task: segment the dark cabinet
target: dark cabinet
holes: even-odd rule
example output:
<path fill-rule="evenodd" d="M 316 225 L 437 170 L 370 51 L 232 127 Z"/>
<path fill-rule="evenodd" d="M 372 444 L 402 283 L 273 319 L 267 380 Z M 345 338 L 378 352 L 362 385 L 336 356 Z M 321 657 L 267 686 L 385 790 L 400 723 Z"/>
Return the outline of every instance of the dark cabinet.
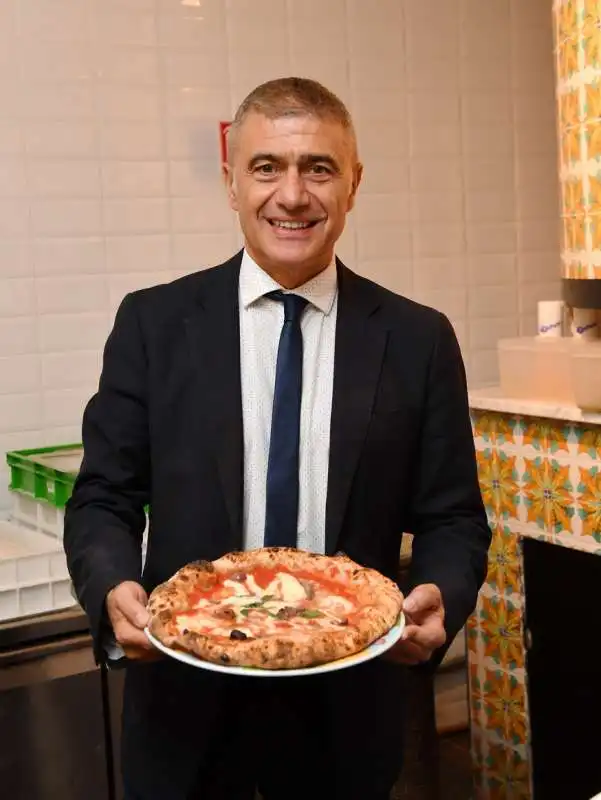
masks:
<path fill-rule="evenodd" d="M 533 792 L 534 800 L 555 800 L 559 797 L 571 800 L 587 800 L 601 790 L 601 764 L 597 731 L 601 712 L 601 693 L 598 688 L 601 677 L 601 640 L 597 633 L 597 612 L 601 574 L 601 558 L 596 555 L 524 537 L 523 541 L 525 595 L 526 671 L 531 740 Z"/>
<path fill-rule="evenodd" d="M 103 671 L 95 665 L 89 636 L 82 615 L 63 615 L 62 619 L 22 622 L 17 626 L 0 626 L 0 784 L 3 796 L 15 800 L 120 800 L 122 796 L 117 779 L 122 674 Z"/>

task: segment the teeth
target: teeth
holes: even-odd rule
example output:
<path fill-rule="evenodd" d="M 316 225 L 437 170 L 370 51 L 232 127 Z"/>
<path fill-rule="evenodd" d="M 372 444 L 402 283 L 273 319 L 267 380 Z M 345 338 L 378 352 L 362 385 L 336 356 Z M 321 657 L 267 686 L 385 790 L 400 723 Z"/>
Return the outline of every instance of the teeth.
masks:
<path fill-rule="evenodd" d="M 275 220 L 271 223 L 276 227 L 288 229 L 302 229 L 310 227 L 311 223 L 310 222 L 290 221 L 275 221 Z"/>

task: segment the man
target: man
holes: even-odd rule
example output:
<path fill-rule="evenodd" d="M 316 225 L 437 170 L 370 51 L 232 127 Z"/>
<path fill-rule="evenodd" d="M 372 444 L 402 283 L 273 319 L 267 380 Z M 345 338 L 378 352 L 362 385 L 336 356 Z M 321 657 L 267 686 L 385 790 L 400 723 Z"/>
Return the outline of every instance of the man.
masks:
<path fill-rule="evenodd" d="M 405 665 L 439 659 L 472 610 L 484 576 L 490 535 L 478 487 L 461 354 L 451 326 L 444 315 L 400 297 L 354 274 L 334 258 L 334 249 L 354 202 L 362 174 L 351 118 L 341 101 L 316 82 L 290 77 L 259 86 L 241 105 L 230 131 L 230 155 L 224 171 L 230 205 L 238 213 L 246 248 L 225 264 L 124 298 L 107 343 L 99 389 L 84 413 L 84 461 L 66 514 L 65 547 L 78 597 L 89 616 L 99 661 L 106 658 L 111 630 L 129 658 L 123 713 L 123 772 L 128 800 L 251 800 L 256 784 L 266 800 L 322 799 L 381 800 L 388 797 L 401 765 Z M 403 531 L 413 532 L 412 587 L 405 606 L 409 624 L 402 642 L 387 657 L 325 676 L 302 679 L 242 679 L 196 670 L 167 659 L 154 659 L 144 634 L 146 594 L 187 562 L 275 542 L 327 553 L 341 552 L 396 579 Z M 150 532 L 143 576 L 140 569 L 145 504 L 150 504 Z"/>

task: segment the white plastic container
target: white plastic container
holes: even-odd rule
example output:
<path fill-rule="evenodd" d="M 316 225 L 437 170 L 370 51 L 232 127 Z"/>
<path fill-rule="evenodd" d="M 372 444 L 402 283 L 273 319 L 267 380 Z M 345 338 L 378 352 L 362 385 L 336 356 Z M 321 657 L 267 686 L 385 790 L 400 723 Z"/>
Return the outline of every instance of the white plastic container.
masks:
<path fill-rule="evenodd" d="M 51 536 L 62 542 L 64 525 L 64 509 L 55 507 L 49 503 L 35 499 L 19 492 L 10 492 L 12 502 L 10 514 L 11 519 L 32 529 Z"/>
<path fill-rule="evenodd" d="M 54 538 L 9 521 L 0 521 L 0 622 L 34 614 L 55 611 L 77 605 L 71 594 L 71 583 L 67 568 L 66 557 L 61 544 Z"/>
<path fill-rule="evenodd" d="M 592 412 L 601 412 L 601 339 L 586 341 L 576 341 L 572 343 L 570 355 L 570 365 L 571 369 L 570 376 L 576 405 L 585 411 Z"/>
<path fill-rule="evenodd" d="M 501 390 L 504 396 L 517 399 L 536 400 L 576 405 L 570 375 L 570 338 L 521 337 L 500 340 L 498 344 L 499 369 Z"/>

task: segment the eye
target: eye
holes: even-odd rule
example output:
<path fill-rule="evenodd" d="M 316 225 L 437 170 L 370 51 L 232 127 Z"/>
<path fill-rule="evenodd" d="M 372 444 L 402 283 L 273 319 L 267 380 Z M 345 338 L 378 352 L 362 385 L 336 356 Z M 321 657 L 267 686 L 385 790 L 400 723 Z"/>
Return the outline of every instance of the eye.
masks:
<path fill-rule="evenodd" d="M 267 162 L 262 164 L 257 165 L 254 169 L 254 173 L 260 176 L 270 177 L 276 174 L 276 168 L 274 164 Z"/>
<path fill-rule="evenodd" d="M 321 163 L 315 163 L 310 166 L 308 170 L 309 174 L 314 177 L 319 178 L 325 178 L 329 177 L 333 173 L 329 165 Z"/>

